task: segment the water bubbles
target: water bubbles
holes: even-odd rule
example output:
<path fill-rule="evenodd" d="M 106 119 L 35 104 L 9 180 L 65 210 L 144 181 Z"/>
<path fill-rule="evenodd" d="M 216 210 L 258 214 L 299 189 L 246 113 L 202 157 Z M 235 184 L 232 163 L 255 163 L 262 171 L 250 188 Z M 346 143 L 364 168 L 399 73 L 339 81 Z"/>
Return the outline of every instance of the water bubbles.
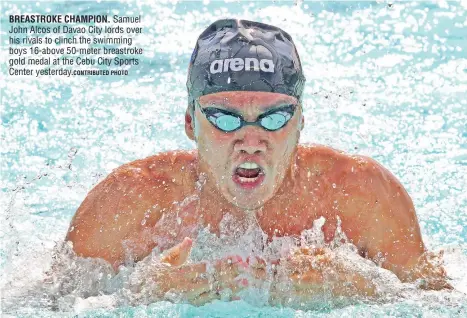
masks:
<path fill-rule="evenodd" d="M 68 153 L 68 158 L 70 158 L 70 159 L 74 157 L 76 154 L 78 150 L 78 149 L 73 147 L 71 148 L 70 149 Z"/>
<path fill-rule="evenodd" d="M 409 185 L 414 200 L 420 210 L 421 228 L 430 246 L 436 247 L 445 243 L 465 243 L 465 232 L 461 231 L 463 222 L 458 227 L 454 221 L 465 215 L 462 171 L 465 161 L 462 157 L 462 145 L 467 135 L 461 133 L 466 119 L 461 116 L 466 104 L 463 92 L 465 74 L 461 55 L 451 54 L 452 46 L 460 53 L 465 39 L 461 31 L 465 20 L 463 7 L 453 3 L 442 10 L 419 3 L 413 7 L 395 3 L 390 11 L 401 11 L 398 18 L 379 10 L 378 6 L 348 12 L 343 10 L 340 15 L 330 15 L 329 10 L 318 10 L 322 15 L 311 19 L 312 12 L 302 15 L 299 7 L 294 12 L 300 15 L 284 24 L 284 29 L 291 27 L 291 32 L 300 34 L 302 27 L 312 25 L 315 31 L 302 37 L 297 42 L 303 42 L 301 54 L 304 69 L 312 77 L 310 82 L 320 78 L 314 91 L 324 92 L 329 96 L 319 95 L 322 100 L 338 102 L 343 106 L 333 112 L 326 109 L 318 113 L 320 121 L 316 128 L 320 141 L 330 140 L 338 147 L 351 150 L 356 143 L 352 136 L 362 123 L 368 127 L 364 136 L 371 135 L 375 138 L 367 140 L 360 147 L 369 155 L 376 155 Z M 159 112 L 153 127 L 155 133 L 162 133 L 156 139 L 140 130 L 137 121 L 128 122 L 122 119 L 127 111 L 145 117 L 145 112 L 140 109 L 153 102 L 159 107 L 167 94 L 182 94 L 184 89 L 177 79 L 185 76 L 176 70 L 167 77 L 158 73 L 157 69 L 147 75 L 157 76 L 156 81 L 135 87 L 130 80 L 125 88 L 112 89 L 105 81 L 96 86 L 92 79 L 86 79 L 86 86 L 77 78 L 73 79 L 76 85 L 65 85 L 59 103 L 53 104 L 52 113 L 47 116 L 51 99 L 61 83 L 46 91 L 47 81 L 36 82 L 32 80 L 25 85 L 12 79 L 5 89 L 11 96 L 11 105 L 6 105 L 6 112 L 17 115 L 21 119 L 22 113 L 33 115 L 35 108 L 48 119 L 44 121 L 54 129 L 29 136 L 20 129 L 22 125 L 27 126 L 28 121 L 37 125 L 41 122 L 39 118 L 32 119 L 25 116 L 15 125 L 11 120 L 6 153 L 13 153 L 13 158 L 7 155 L 8 173 L 13 176 L 21 175 L 21 169 L 36 174 L 42 163 L 30 162 L 35 157 L 47 159 L 49 146 L 61 149 L 53 160 L 74 158 L 78 150 L 86 152 L 77 161 L 75 170 L 71 176 L 82 187 L 88 188 L 94 183 L 86 179 L 88 169 L 110 170 L 116 167 L 116 162 L 122 163 L 129 158 L 137 158 L 147 155 L 147 150 L 134 145 L 133 141 L 139 138 L 144 143 L 154 142 L 154 151 L 185 145 L 185 136 L 157 130 L 159 125 L 169 117 Z M 154 17 L 162 19 L 158 25 L 166 27 L 151 35 L 152 51 L 157 52 L 166 37 L 181 43 L 187 43 L 183 32 L 174 37 L 169 37 L 176 28 L 171 25 L 189 26 L 191 32 L 213 16 L 211 11 L 206 15 L 198 10 L 188 18 L 195 17 L 195 21 L 184 20 L 184 15 L 174 17 L 171 6 L 153 5 L 144 3 L 144 9 L 149 9 Z M 76 289 L 75 295 L 86 297 L 91 294 L 99 295 L 99 288 L 91 286 L 85 292 L 85 286 L 90 280 L 79 278 L 96 272 L 89 263 L 64 262 L 64 277 L 78 276 L 74 279 L 69 279 L 65 285 Z M 56 238 L 55 234 L 48 233 L 49 227 L 36 226 L 33 230 L 4 237 L 13 244 L 27 236 L 31 244 L 48 243 Z M 41 198 L 57 209 L 71 201 L 77 206 L 76 197 L 68 192 L 50 191 L 43 187 L 30 188 L 47 195 Z M 414 310 L 413 315 L 421 315 L 415 307 L 423 308 L 423 302 L 413 298 L 400 307 L 382 306 L 350 308 L 364 315 L 366 309 L 381 316 L 385 315 L 385 308 L 410 311 Z M 413 58 L 412 63 L 380 68 L 373 67 L 380 53 L 392 56 L 402 53 Z M 424 12 L 424 18 L 418 22 L 420 34 L 411 33 L 412 25 L 406 25 L 403 31 L 396 34 L 390 30 L 413 12 Z M 288 6 L 281 2 L 281 9 L 262 8 L 263 4 L 258 2 L 257 7 L 249 13 L 271 21 L 279 20 Z M 331 87 L 344 86 L 348 82 L 355 90 L 352 102 L 327 90 Z M 175 47 L 163 48 L 163 54 L 156 54 L 156 65 L 163 65 L 165 56 L 186 52 L 187 48 Z M 96 101 L 92 107 L 99 111 L 112 107 L 114 115 L 101 119 L 95 117 L 85 103 L 90 100 Z M 129 129 L 136 135 L 116 147 L 111 138 Z M 50 223 L 55 229 L 54 233 L 67 230 L 63 225 L 63 218 L 50 218 Z M 338 41 L 326 47 L 319 35 L 331 33 Z M 175 101 L 166 105 L 175 105 L 170 116 L 181 116 L 183 102 Z M 441 299 L 440 306 L 433 309 L 445 314 L 452 304 Z M 208 247 L 214 247 L 211 255 L 229 246 L 215 246 L 216 240 L 209 237 Z M 446 235 L 431 223 L 450 228 L 452 236 Z M 306 142 L 312 139 L 311 130 L 304 129 L 302 139 Z M 381 15 L 391 28 L 387 32 L 383 30 L 384 23 L 376 23 Z M 21 257 L 32 263 L 33 258 L 25 248 Z M 464 262 L 459 262 L 452 270 L 457 273 L 462 273 Z M 363 97 L 384 102 L 367 105 Z M 167 231 L 179 222 L 174 218 L 167 226 Z M 307 9 L 304 1 L 296 0 L 295 5 Z M 89 135 L 88 139 L 73 138 L 73 134 Z M 418 45 L 424 43 L 425 54 L 418 52 Z M 27 267 L 19 271 L 30 280 Z M 226 4 L 226 11 L 220 10 L 225 17 L 232 7 Z M 16 262 L 6 263 L 5 268 L 12 269 Z M 445 36 L 444 29 L 450 26 L 450 37 Z M 344 61 L 346 50 L 353 59 Z M 336 135 L 326 135 L 326 130 L 337 131 Z M 429 109 L 429 116 L 420 112 L 422 108 Z M 361 258 L 354 261 L 357 266 L 364 264 Z M 447 159 L 458 158 L 458 166 Z M 85 271 L 76 270 L 77 265 L 84 265 Z M 111 168 L 105 162 L 107 158 L 112 158 Z M 388 85 L 393 73 L 395 85 Z M 69 231 L 76 233 L 80 228 L 70 227 Z M 313 183 L 312 189 L 318 191 L 319 184 Z M 80 124 L 72 118 L 85 118 Z M 425 138 L 418 137 L 423 127 Z M 373 26 L 372 32 L 366 28 L 364 24 Z M 50 8 L 38 7 L 43 11 L 50 12 Z M 351 167 L 351 172 L 355 173 L 360 168 Z M 371 275 L 377 270 L 369 265 Z M 113 216 L 116 223 L 120 219 L 117 214 Z M 234 241 L 231 246 L 238 246 L 239 241 Z M 441 52 L 446 59 L 437 58 Z M 80 188 L 79 198 L 85 195 Z M 12 212 L 19 212 L 15 204 Z M 53 83 L 65 81 L 57 78 Z M 436 315 L 433 310 L 426 315 Z M 448 16 L 456 12 L 458 17 Z M 427 65 L 422 61 L 434 61 Z M 200 181 L 197 190 L 203 188 Z M 26 204 L 25 209 L 29 207 L 30 199 Z M 99 132 L 111 131 L 107 135 Z M 64 161 L 62 167 L 69 167 Z M 417 290 L 415 297 L 421 297 Z M 431 23 L 436 16 L 436 24 Z M 148 122 L 148 116 L 142 120 Z M 440 298 L 446 295 L 440 292 Z M 177 81 L 166 81 L 173 78 Z M 37 98 L 28 99 L 32 95 Z M 112 277 L 109 272 L 107 279 Z M 179 63 L 176 58 L 173 63 Z"/>
<path fill-rule="evenodd" d="M 301 7 L 303 3 L 303 0 L 294 0 L 295 7 L 296 6 Z"/>
<path fill-rule="evenodd" d="M 336 188 L 336 184 L 334 183 L 332 183 L 332 187 L 335 189 Z"/>

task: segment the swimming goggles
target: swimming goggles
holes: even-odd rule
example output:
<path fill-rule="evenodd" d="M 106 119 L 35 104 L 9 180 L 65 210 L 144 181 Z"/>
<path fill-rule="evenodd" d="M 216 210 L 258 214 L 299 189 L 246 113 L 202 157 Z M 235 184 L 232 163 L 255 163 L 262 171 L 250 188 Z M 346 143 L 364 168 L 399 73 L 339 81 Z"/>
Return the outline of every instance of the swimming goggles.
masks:
<path fill-rule="evenodd" d="M 247 125 L 259 126 L 268 131 L 276 131 L 284 127 L 293 116 L 297 105 L 293 104 L 287 105 L 270 110 L 258 116 L 257 120 L 252 122 L 246 121 L 244 119 L 241 115 L 235 113 L 227 110 L 214 107 L 208 107 L 202 108 L 197 101 L 194 103 L 198 104 L 200 110 L 206 117 L 211 124 L 218 129 L 224 132 L 233 132 Z"/>

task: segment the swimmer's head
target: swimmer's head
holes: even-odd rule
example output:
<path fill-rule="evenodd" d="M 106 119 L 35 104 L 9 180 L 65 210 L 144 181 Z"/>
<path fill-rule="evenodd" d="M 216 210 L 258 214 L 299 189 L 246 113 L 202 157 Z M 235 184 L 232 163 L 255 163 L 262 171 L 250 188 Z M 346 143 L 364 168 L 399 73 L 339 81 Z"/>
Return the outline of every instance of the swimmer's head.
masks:
<path fill-rule="evenodd" d="M 214 22 L 199 37 L 190 62 L 187 84 L 189 98 L 185 127 L 188 136 L 197 142 L 201 170 L 209 174 L 219 190 L 228 201 L 244 209 L 255 209 L 260 207 L 275 194 L 289 170 L 303 124 L 301 101 L 305 81 L 297 51 L 289 34 L 276 27 L 261 23 L 243 20 L 226 19 Z"/>
<path fill-rule="evenodd" d="M 305 81 L 298 53 L 290 35 L 278 27 L 253 21 L 232 19 L 222 19 L 211 24 L 199 37 L 191 57 L 188 72 L 187 84 L 188 96 L 188 104 L 194 107 L 194 101 L 201 96 L 224 91 L 251 91 L 274 92 L 296 97 L 301 102 Z"/>

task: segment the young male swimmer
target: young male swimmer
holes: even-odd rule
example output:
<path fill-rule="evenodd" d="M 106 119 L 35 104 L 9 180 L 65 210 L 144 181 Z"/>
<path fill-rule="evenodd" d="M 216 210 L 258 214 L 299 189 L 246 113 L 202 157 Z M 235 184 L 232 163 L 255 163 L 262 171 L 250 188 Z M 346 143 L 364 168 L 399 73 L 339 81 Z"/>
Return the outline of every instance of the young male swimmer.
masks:
<path fill-rule="evenodd" d="M 257 279 L 264 279 L 268 261 L 254 255 L 223 258 L 214 263 L 213 275 L 208 275 L 206 262 L 186 263 L 198 228 L 207 228 L 219 236 L 222 219 L 228 214 L 239 224 L 251 221 L 250 215 L 254 215 L 262 232 L 271 240 L 276 237 L 299 237 L 302 231 L 312 228 L 314 220 L 324 217 L 326 221 L 322 228 L 326 242 L 333 241 L 339 218 L 343 233 L 357 248 L 360 255 L 393 272 L 403 282 L 417 281 L 422 288 L 436 289 L 449 288 L 443 268 L 433 262 L 423 243 L 413 204 L 406 190 L 390 172 L 370 158 L 346 154 L 325 146 L 305 146 L 297 144 L 304 124 L 301 100 L 305 81 L 299 57 L 290 35 L 275 26 L 244 20 L 225 19 L 214 22 L 200 35 L 190 61 L 187 84 L 189 100 L 185 118 L 185 132 L 197 145 L 197 150 L 162 153 L 126 164 L 116 169 L 90 192 L 74 216 L 67 236 L 78 256 L 104 259 L 112 264 L 115 270 L 121 265 L 144 259 L 156 247 L 166 251 L 159 263 L 171 264 L 153 275 L 158 287 L 153 293 L 163 295 L 168 291 L 177 292 L 196 305 L 219 297 L 224 289 L 229 289 L 234 296 L 250 283 L 239 274 L 247 272 Z M 324 285 L 335 295 L 376 295 L 375 287 L 370 278 L 345 270 L 333 257 L 330 246 L 317 248 L 306 247 L 295 249 L 275 262 L 276 271 L 287 267 L 286 278 L 291 287 L 287 296 L 314 297 Z M 275 293 L 280 294 L 282 289 L 276 288 Z"/>

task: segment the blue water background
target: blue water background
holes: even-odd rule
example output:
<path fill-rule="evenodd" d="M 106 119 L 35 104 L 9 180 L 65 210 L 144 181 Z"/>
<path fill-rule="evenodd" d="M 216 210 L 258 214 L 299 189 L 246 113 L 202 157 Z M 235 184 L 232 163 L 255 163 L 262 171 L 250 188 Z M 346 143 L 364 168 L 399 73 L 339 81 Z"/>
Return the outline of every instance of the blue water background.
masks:
<path fill-rule="evenodd" d="M 6 276 L 13 271 L 22 271 L 32 279 L 38 275 L 27 266 L 63 239 L 72 216 L 88 191 L 114 168 L 124 163 L 163 151 L 178 149 L 191 149 L 196 146 L 184 135 L 183 119 L 186 107 L 186 73 L 189 59 L 197 37 L 206 26 L 219 18 L 232 17 L 256 20 L 277 25 L 291 34 L 297 46 L 307 79 L 304 102 L 306 125 L 301 138 L 301 143 L 322 143 L 351 153 L 368 155 L 379 161 L 401 180 L 414 201 L 425 243 L 431 249 L 454 247 L 463 255 L 467 254 L 467 181 L 467 3 L 451 1 L 434 3 L 426 1 L 404 2 L 350 2 L 266 1 L 250 2 L 196 1 L 90 2 L 9 2 L 1 3 L 1 148 L 1 186 L 0 267 Z M 7 75 L 9 14 L 22 13 L 143 15 L 144 33 L 133 40 L 146 51 L 139 65 L 129 67 L 130 76 L 16 78 Z M 162 303 L 139 307 L 92 311 L 81 315 L 98 317 L 189 316 L 263 316 L 280 317 L 316 315 L 320 312 L 304 312 L 288 309 L 256 308 L 243 302 L 227 303 L 218 302 L 200 308 Z M 390 305 L 359 305 L 321 312 L 327 315 L 421 315 L 424 311 L 436 315 L 454 315 L 465 313 L 466 303 L 451 305 L 401 300 Z M 31 316 L 45 316 L 55 314 L 39 308 Z"/>

